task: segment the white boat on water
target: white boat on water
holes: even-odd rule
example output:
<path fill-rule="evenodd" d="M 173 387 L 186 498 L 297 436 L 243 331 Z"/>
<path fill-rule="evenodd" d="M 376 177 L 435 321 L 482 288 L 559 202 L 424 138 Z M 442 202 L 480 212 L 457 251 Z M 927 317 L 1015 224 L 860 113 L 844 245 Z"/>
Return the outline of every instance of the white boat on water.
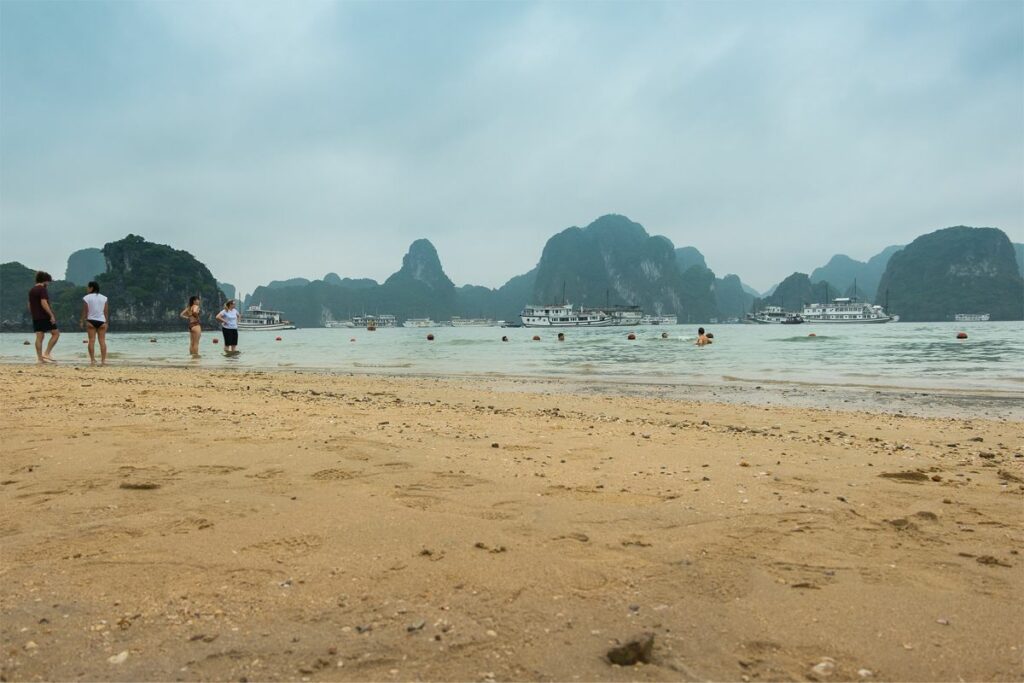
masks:
<path fill-rule="evenodd" d="M 253 304 L 240 316 L 238 323 L 238 329 L 248 331 L 272 331 L 297 329 L 290 321 L 282 319 L 282 312 L 262 308 L 262 304 Z"/>
<path fill-rule="evenodd" d="M 592 309 L 594 312 L 607 314 L 611 318 L 613 326 L 636 326 L 641 324 L 644 317 L 643 312 L 638 306 L 613 306 L 602 309 Z"/>
<path fill-rule="evenodd" d="M 368 315 L 354 316 L 351 321 L 354 327 L 363 328 L 393 328 L 398 327 L 397 316 L 386 314 L 380 315 Z"/>
<path fill-rule="evenodd" d="M 520 318 L 524 327 L 605 327 L 617 325 L 610 315 L 601 310 L 585 309 L 581 308 L 576 311 L 570 303 L 556 305 L 528 305 L 521 311 Z"/>
<path fill-rule="evenodd" d="M 990 321 L 990 314 L 986 313 L 959 313 L 954 315 L 954 320 L 957 322 L 985 322 Z"/>
<path fill-rule="evenodd" d="M 323 323 L 326 328 L 340 328 L 351 329 L 355 327 L 354 323 L 350 320 L 328 320 Z"/>
<path fill-rule="evenodd" d="M 491 327 L 500 326 L 503 321 L 497 321 L 492 319 L 480 318 L 470 318 L 452 317 L 450 323 L 451 327 Z"/>
<path fill-rule="evenodd" d="M 403 327 L 410 328 L 425 328 L 438 326 L 436 322 L 428 318 L 407 318 L 402 324 Z"/>
<path fill-rule="evenodd" d="M 801 313 L 803 320 L 808 323 L 849 324 L 856 323 L 885 323 L 894 321 L 894 317 L 887 314 L 882 306 L 859 301 L 855 298 L 844 297 L 833 299 L 831 303 L 823 304 L 818 303 L 805 305 Z"/>
<path fill-rule="evenodd" d="M 799 315 L 792 312 L 786 311 L 780 306 L 770 305 L 755 313 L 748 314 L 747 319 L 751 322 L 759 324 L 801 324 L 805 320 Z"/>
<path fill-rule="evenodd" d="M 639 324 L 648 325 L 677 325 L 678 323 L 677 316 L 673 315 L 666 315 L 662 316 L 656 315 L 644 315 Z"/>

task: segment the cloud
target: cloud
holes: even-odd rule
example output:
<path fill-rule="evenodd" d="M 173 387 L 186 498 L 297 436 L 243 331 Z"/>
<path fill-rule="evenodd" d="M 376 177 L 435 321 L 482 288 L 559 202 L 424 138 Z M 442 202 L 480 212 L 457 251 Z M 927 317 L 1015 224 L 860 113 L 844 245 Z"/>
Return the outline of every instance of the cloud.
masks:
<path fill-rule="evenodd" d="M 624 213 L 680 245 L 697 245 L 719 273 L 736 272 L 762 289 L 796 269 L 809 270 L 839 251 L 864 259 L 885 246 L 949 224 L 994 225 L 1024 239 L 1023 8 L 1014 3 L 346 3 L 335 2 L 13 3 L 0 3 L 0 244 L 4 255 L 59 272 L 70 248 L 97 245 L 133 232 L 192 251 L 221 278 L 249 288 L 274 278 L 333 272 L 382 279 L 395 269 L 412 239 L 430 237 L 454 281 L 495 285 L 532 267 L 551 233 L 609 212 Z"/>

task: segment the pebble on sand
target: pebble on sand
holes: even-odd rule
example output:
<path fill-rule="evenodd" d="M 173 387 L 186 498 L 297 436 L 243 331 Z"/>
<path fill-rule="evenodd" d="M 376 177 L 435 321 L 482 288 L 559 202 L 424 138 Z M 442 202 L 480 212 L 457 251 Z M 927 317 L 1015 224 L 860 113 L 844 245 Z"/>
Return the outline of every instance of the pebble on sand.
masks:
<path fill-rule="evenodd" d="M 129 651 L 125 650 L 116 655 L 109 657 L 107 661 L 112 664 L 118 665 L 124 663 L 127 659 L 129 655 Z"/>

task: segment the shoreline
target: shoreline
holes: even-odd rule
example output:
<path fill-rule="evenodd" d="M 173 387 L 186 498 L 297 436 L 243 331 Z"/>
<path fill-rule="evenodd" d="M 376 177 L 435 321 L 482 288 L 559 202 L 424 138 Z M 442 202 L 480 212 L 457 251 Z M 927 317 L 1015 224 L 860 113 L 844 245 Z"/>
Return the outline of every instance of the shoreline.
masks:
<path fill-rule="evenodd" d="M 1020 595 L 1024 593 L 1024 450 L 1017 421 L 976 417 L 954 419 L 844 410 L 747 405 L 574 391 L 512 383 L 251 370 L 192 372 L 179 369 L 24 367 L 0 365 L 3 382 L 0 553 L 0 673 L 5 679 L 158 680 L 573 680 L 803 680 L 827 668 L 833 680 L 1018 680 L 1024 676 Z M 654 633 L 653 659 L 644 666 L 614 667 L 604 658 L 609 649 L 641 633 Z"/>
<path fill-rule="evenodd" d="M 598 375 L 586 377 L 577 375 L 560 376 L 501 373 L 394 372 L 395 366 L 344 368 L 310 366 L 262 367 L 202 366 L 189 361 L 178 363 L 109 363 L 106 368 L 73 361 L 59 362 L 51 366 L 40 366 L 35 362 L 0 361 L 0 368 L 54 367 L 93 371 L 140 369 L 145 370 L 175 370 L 208 373 L 264 373 L 329 377 L 354 377 L 400 379 L 444 380 L 456 382 L 481 382 L 498 389 L 504 384 L 506 390 L 617 395 L 767 407 L 797 407 L 924 417 L 980 417 L 1024 422 L 1024 390 L 967 388 L 876 383 L 816 382 L 807 380 L 753 379 L 724 375 L 719 383 L 711 379 L 691 381 L 644 377 L 634 379 Z"/>

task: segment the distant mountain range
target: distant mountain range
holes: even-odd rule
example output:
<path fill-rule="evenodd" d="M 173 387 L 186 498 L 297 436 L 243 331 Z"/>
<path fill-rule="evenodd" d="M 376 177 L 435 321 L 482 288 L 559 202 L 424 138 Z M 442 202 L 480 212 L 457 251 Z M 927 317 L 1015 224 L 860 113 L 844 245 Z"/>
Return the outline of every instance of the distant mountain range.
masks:
<path fill-rule="evenodd" d="M 852 288 L 856 282 L 857 296 L 873 301 L 881 297 L 877 296 L 878 285 L 892 255 L 901 250 L 903 245 L 888 247 L 865 262 L 858 261 L 842 254 L 834 255 L 827 264 L 812 271 L 809 278 L 812 283 L 828 282 L 835 292 L 854 294 Z"/>
<path fill-rule="evenodd" d="M 649 234 L 641 225 L 619 215 L 604 215 L 585 227 L 570 227 L 552 236 L 545 245 L 536 267 L 495 289 L 472 285 L 457 287 L 445 273 L 435 247 L 425 238 L 412 242 L 399 270 L 381 283 L 371 279 L 342 277 L 333 272 L 316 281 L 298 277 L 260 285 L 245 301 L 281 311 L 299 326 L 310 327 L 364 313 L 445 320 L 453 316 L 516 320 L 524 304 L 569 302 L 584 306 L 635 305 L 652 314 L 676 315 L 682 324 L 741 318 L 754 308 L 773 303 L 794 311 L 804 304 L 847 294 L 882 303 L 888 296 L 891 310 L 907 320 L 948 320 L 956 313 L 990 313 L 994 319 L 1024 319 L 1024 245 L 1011 243 L 1002 231 L 991 228 L 954 227 L 921 236 L 906 247 L 891 245 L 863 263 L 840 253 L 809 274 L 793 273 L 761 298 L 735 274 L 716 276 L 697 247 L 675 247 L 667 237 Z M 233 285 L 218 282 L 202 263 L 187 253 L 132 235 L 98 249 L 79 250 L 69 257 L 66 280 L 50 286 L 62 320 L 77 320 L 83 283 L 96 278 L 110 298 L 113 323 L 119 329 L 177 328 L 177 314 L 192 293 L 201 293 L 210 316 L 224 299 L 235 295 Z M 34 271 L 14 262 L 0 265 L 0 317 L 6 330 L 29 327 L 24 302 Z"/>

